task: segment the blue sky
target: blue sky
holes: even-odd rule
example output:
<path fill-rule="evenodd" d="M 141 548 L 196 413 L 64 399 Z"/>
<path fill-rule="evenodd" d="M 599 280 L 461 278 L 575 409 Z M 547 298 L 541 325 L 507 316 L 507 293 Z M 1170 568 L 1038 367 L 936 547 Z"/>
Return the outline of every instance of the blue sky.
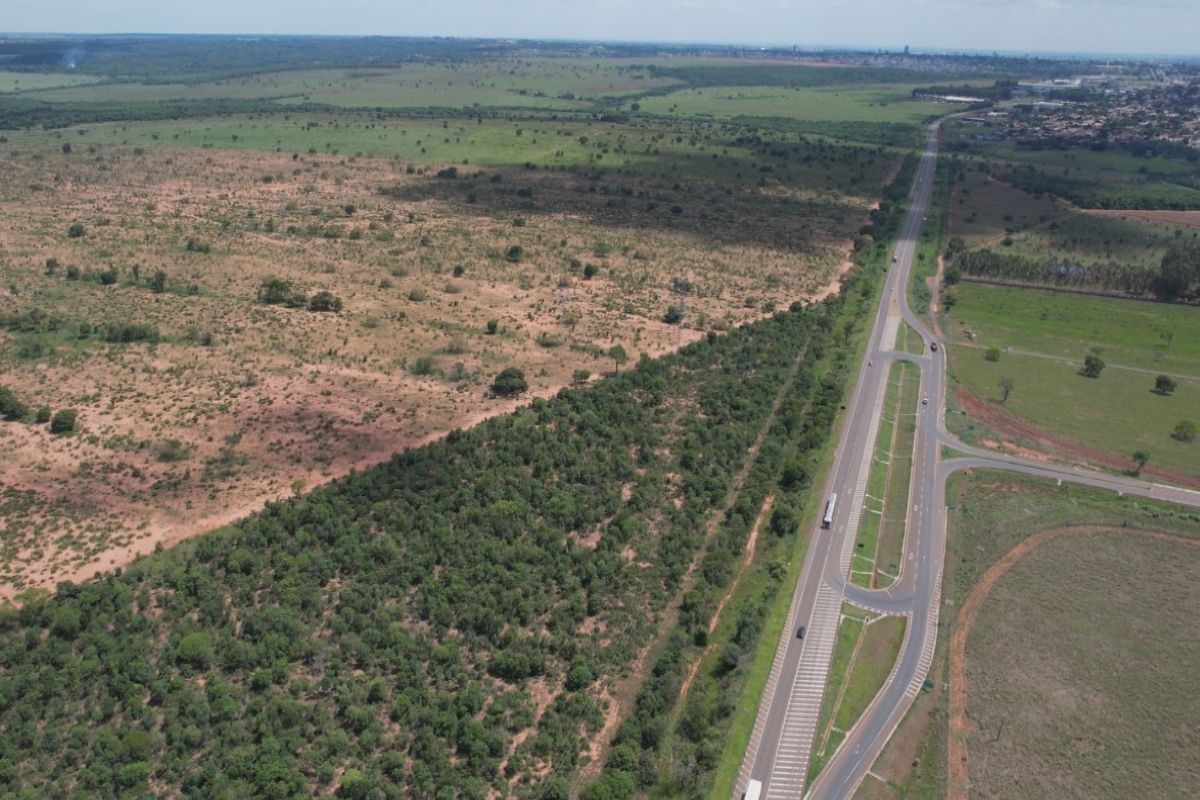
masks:
<path fill-rule="evenodd" d="M 690 41 L 878 47 L 950 48 L 1019 51 L 1200 54 L 1200 0 L 203 0 L 0 0 L 0 28 L 15 32 L 288 33 L 572 38 L 686 42 Z"/>

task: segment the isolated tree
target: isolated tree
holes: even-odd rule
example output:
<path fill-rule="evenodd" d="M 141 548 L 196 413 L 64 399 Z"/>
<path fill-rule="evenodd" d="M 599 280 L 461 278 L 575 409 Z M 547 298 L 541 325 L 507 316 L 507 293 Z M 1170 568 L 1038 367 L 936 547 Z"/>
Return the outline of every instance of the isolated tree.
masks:
<path fill-rule="evenodd" d="M 35 417 L 36 423 L 43 424 L 50 422 L 52 417 L 50 406 L 42 406 L 37 409 Z"/>
<path fill-rule="evenodd" d="M 498 331 L 498 320 L 492 319 L 487 321 L 486 326 L 486 333 L 489 335 L 495 335 Z"/>
<path fill-rule="evenodd" d="M 1151 457 L 1150 453 L 1145 450 L 1137 450 L 1131 455 L 1136 464 L 1135 475 L 1140 475 L 1146 464 L 1147 464 Z"/>
<path fill-rule="evenodd" d="M 673 305 L 668 308 L 663 317 L 663 321 L 668 324 L 678 324 L 684 319 L 684 310 L 682 306 L 678 305 Z"/>
<path fill-rule="evenodd" d="M 510 262 L 515 263 L 520 262 L 524 256 L 523 248 L 519 245 L 512 245 L 507 250 L 504 257 Z"/>
<path fill-rule="evenodd" d="M 615 366 L 615 372 L 619 372 L 621 365 L 629 359 L 624 347 L 618 344 L 611 347 L 608 352 L 608 356 L 614 360 Z"/>
<path fill-rule="evenodd" d="M 582 369 L 573 371 L 573 383 L 578 384 L 587 383 L 591 376 L 590 371 Z"/>
<path fill-rule="evenodd" d="M 1106 365 L 1098 354 L 1092 353 L 1085 356 L 1084 363 L 1081 373 L 1084 377 L 1093 378 L 1098 378 Z"/>
<path fill-rule="evenodd" d="M 500 372 L 493 381 L 491 387 L 494 394 L 505 397 L 518 395 L 526 391 L 528 387 L 523 371 L 515 367 L 508 367 Z"/>
<path fill-rule="evenodd" d="M 1188 443 L 1195 441 L 1197 437 L 1197 424 L 1189 420 L 1183 420 L 1178 423 L 1172 432 L 1171 436 L 1178 441 Z"/>
<path fill-rule="evenodd" d="M 999 382 L 999 386 L 1001 393 L 1001 403 L 1006 403 L 1014 387 L 1014 379 L 1009 376 L 1003 376 Z"/>
<path fill-rule="evenodd" d="M 590 263 L 584 266 L 583 273 L 584 278 L 589 280 L 599 273 L 599 267 Z"/>
<path fill-rule="evenodd" d="M 1159 374 L 1155 380 L 1155 387 L 1154 391 L 1158 394 L 1165 396 L 1175 391 L 1176 387 L 1176 382 L 1170 376 Z"/>
<path fill-rule="evenodd" d="M 989 347 L 985 352 L 984 357 L 986 361 L 993 362 L 998 362 L 1000 359 L 1001 353 L 998 347 Z"/>
<path fill-rule="evenodd" d="M 63 409 L 54 414 L 50 423 L 50 432 L 54 434 L 61 434 L 70 433 L 75 430 L 77 422 L 77 412 L 73 409 Z"/>
<path fill-rule="evenodd" d="M 1164 331 L 1165 332 L 1160 333 L 1160 338 L 1166 343 L 1166 347 L 1169 348 L 1173 340 L 1174 334 L 1174 330 Z"/>
<path fill-rule="evenodd" d="M 68 229 L 68 236 L 71 238 L 80 238 L 84 236 L 85 230 L 84 226 L 80 223 L 72 223 Z"/>

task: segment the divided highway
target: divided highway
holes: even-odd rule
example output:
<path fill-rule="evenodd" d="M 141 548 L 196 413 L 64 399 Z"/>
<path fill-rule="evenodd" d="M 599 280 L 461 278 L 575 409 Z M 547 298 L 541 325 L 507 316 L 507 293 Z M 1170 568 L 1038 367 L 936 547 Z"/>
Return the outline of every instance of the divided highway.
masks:
<path fill-rule="evenodd" d="M 941 123 L 931 127 L 910 199 L 908 212 L 880 298 L 880 305 L 840 432 L 834 460 L 820 498 L 822 506 L 836 493 L 830 528 L 814 530 L 734 791 L 733 800 L 740 800 L 752 785 L 768 800 L 791 798 L 850 799 L 903 717 L 928 675 L 936 641 L 946 534 L 945 483 L 950 474 L 962 468 L 999 468 L 1200 507 L 1200 493 L 1113 475 L 1019 459 L 969 447 L 951 436 L 944 428 L 946 349 L 931 350 L 935 338 L 927 325 L 910 310 L 905 294 L 917 249 L 918 235 L 930 201 Z M 920 366 L 922 401 L 918 408 L 901 577 L 887 590 L 870 590 L 850 584 L 847 578 L 883 407 L 890 365 L 897 360 L 908 360 Z M 907 616 L 906 633 L 895 665 L 884 686 L 809 787 L 806 779 L 843 601 L 881 613 Z M 921 357 L 894 351 L 897 331 L 903 320 L 919 332 L 926 345 Z M 940 455 L 943 444 L 964 453 L 964 458 L 942 461 Z"/>

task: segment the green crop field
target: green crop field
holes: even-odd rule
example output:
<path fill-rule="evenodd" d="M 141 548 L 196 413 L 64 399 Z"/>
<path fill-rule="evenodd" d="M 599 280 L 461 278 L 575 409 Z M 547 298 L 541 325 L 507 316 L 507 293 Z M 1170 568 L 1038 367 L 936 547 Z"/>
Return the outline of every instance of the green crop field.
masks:
<path fill-rule="evenodd" d="M 1200 445 L 1178 441 L 1170 435 L 1181 420 L 1200 421 L 1200 316 L 1189 307 L 962 283 L 954 289 L 959 300 L 943 323 L 952 346 L 951 366 L 955 379 L 975 396 L 1012 415 L 1087 446 L 1127 458 L 1136 450 L 1149 451 L 1152 465 L 1194 476 L 1200 475 Z M 1096 348 L 1107 365 L 1098 379 L 1079 375 L 1084 356 Z M 1169 396 L 1153 392 L 1158 373 L 1174 375 L 1177 387 Z M 1002 377 L 1011 377 L 1015 385 L 1006 403 L 999 403 L 999 384 Z M 998 361 L 988 361 L 984 355 L 991 346 L 1002 350 Z"/>

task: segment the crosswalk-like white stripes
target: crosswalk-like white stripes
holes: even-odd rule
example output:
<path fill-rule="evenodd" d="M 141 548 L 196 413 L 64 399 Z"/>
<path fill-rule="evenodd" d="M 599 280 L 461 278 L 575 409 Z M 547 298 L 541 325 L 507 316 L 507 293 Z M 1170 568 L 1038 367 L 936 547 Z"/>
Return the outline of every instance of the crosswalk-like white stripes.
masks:
<path fill-rule="evenodd" d="M 802 795 L 822 700 L 832 656 L 841 609 L 841 597 L 822 582 L 817 594 L 812 618 L 798 668 L 788 697 L 783 726 L 767 788 L 767 800 L 794 800 Z"/>

